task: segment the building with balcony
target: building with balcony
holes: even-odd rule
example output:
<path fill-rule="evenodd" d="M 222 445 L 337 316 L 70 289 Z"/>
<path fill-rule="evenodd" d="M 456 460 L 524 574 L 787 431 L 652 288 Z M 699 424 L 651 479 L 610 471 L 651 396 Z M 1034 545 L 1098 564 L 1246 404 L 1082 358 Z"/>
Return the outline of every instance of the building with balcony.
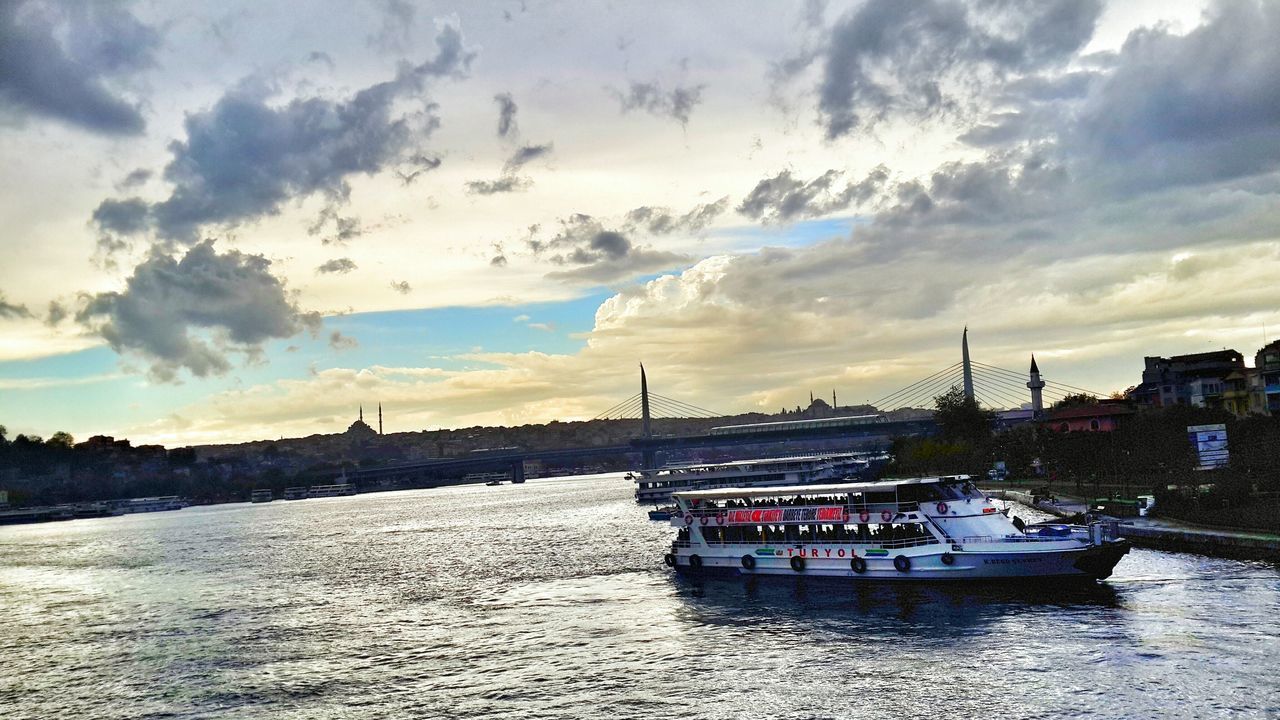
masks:
<path fill-rule="evenodd" d="M 1280 414 L 1280 339 L 1263 346 L 1255 355 L 1255 364 L 1251 386 L 1250 410 L 1259 414 L 1274 415 Z"/>
<path fill-rule="evenodd" d="M 1145 357 L 1141 383 L 1130 394 L 1130 399 L 1139 406 L 1150 408 L 1177 405 L 1198 405 L 1204 407 L 1224 407 L 1223 393 L 1227 390 L 1226 379 L 1234 373 L 1243 373 L 1247 370 L 1242 355 L 1233 349 L 1211 352 L 1169 357 Z"/>

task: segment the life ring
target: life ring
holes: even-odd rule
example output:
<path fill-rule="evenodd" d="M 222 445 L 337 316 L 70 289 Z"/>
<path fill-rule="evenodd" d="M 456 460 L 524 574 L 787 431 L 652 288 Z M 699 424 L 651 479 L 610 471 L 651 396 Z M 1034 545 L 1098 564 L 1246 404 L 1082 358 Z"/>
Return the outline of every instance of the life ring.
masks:
<path fill-rule="evenodd" d="M 691 526 L 694 522 L 694 516 L 690 513 L 686 514 L 684 519 L 687 526 Z"/>
<path fill-rule="evenodd" d="M 940 502 L 936 504 L 936 509 L 939 514 L 946 514 L 948 511 L 948 505 L 944 502 Z"/>
<path fill-rule="evenodd" d="M 881 517 L 883 522 L 887 522 L 891 521 L 893 517 L 893 513 L 889 510 L 885 510 L 881 512 Z"/>
<path fill-rule="evenodd" d="M 708 525 L 709 521 L 709 517 L 705 515 L 704 515 L 700 517 L 700 522 L 702 526 L 704 526 Z"/>
<path fill-rule="evenodd" d="M 909 571 L 911 567 L 910 559 L 903 555 L 899 555 L 894 558 L 893 563 L 896 570 L 900 572 L 905 573 Z"/>
<path fill-rule="evenodd" d="M 859 514 L 859 519 L 861 523 L 866 523 L 870 520 L 870 515 L 868 511 L 862 510 Z"/>
<path fill-rule="evenodd" d="M 756 562 L 755 558 L 750 555 L 744 555 L 741 559 L 741 564 L 744 569 L 751 570 L 755 568 Z"/>
<path fill-rule="evenodd" d="M 701 568 L 703 564 L 703 560 L 700 556 L 696 554 L 689 555 L 689 566 L 694 569 Z"/>
<path fill-rule="evenodd" d="M 943 564 L 949 566 L 953 565 L 955 561 L 955 557 L 949 552 L 947 552 L 942 555 L 940 559 Z"/>
<path fill-rule="evenodd" d="M 802 572 L 805 568 L 805 559 L 801 556 L 793 556 L 790 560 L 790 565 L 793 570 L 797 572 Z"/>
<path fill-rule="evenodd" d="M 723 513 L 717 513 L 716 519 L 717 525 L 723 526 L 726 521 L 726 515 Z"/>
<path fill-rule="evenodd" d="M 866 571 L 867 567 L 866 561 L 860 557 L 856 556 L 851 559 L 850 564 L 851 568 L 855 573 L 860 574 L 864 573 Z"/>
<path fill-rule="evenodd" d="M 663 558 L 665 564 L 669 567 L 674 567 L 676 564 L 676 559 L 674 555 L 670 553 L 666 553 Z"/>

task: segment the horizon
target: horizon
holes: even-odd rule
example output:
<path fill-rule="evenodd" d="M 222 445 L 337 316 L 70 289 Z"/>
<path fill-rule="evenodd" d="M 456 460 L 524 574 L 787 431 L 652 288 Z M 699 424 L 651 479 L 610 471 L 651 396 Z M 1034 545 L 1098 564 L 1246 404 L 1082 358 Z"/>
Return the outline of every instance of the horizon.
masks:
<path fill-rule="evenodd" d="M 367 3 L 314 0 L 301 7 L 234 2 L 216 7 L 20 2 L 0 8 L 0 27 L 14 51 L 0 61 L 0 144 L 6 265 L 0 276 L 0 400 L 9 434 L 107 436 L 175 448 L 343 432 L 362 398 L 380 399 L 397 417 L 389 433 L 587 421 L 635 392 L 634 366 L 644 361 L 656 391 L 724 413 L 771 413 L 822 387 L 848 405 L 867 404 L 955 362 L 964 325 L 974 360 L 1022 372 L 1034 353 L 1045 379 L 1109 394 L 1140 382 L 1143 358 L 1237 349 L 1249 365 L 1280 320 L 1274 289 L 1280 257 L 1280 6 L 1262 2 L 1066 2 L 1023 9 L 950 3 L 852 2 L 644 7 Z"/>

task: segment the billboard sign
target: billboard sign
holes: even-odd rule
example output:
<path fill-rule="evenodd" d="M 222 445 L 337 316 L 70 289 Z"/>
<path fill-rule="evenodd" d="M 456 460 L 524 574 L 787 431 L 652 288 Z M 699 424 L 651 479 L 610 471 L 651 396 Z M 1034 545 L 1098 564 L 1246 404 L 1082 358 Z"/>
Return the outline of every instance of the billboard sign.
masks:
<path fill-rule="evenodd" d="M 1197 469 L 1205 470 L 1228 466 L 1229 458 L 1226 428 L 1224 424 L 1209 424 L 1205 425 L 1188 426 L 1187 431 L 1189 440 L 1196 450 L 1198 464 Z"/>

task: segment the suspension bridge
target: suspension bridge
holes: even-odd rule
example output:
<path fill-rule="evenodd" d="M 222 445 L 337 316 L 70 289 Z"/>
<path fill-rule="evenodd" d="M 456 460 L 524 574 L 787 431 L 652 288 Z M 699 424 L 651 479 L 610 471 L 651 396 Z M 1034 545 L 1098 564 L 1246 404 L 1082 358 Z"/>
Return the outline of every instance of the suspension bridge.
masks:
<path fill-rule="evenodd" d="M 1041 418 L 1045 400 L 1053 404 L 1073 394 L 1100 395 L 1075 385 L 1041 379 L 1033 356 L 1029 373 L 1022 373 L 970 359 L 966 327 L 962 340 L 962 360 L 894 391 L 872 403 L 876 415 L 840 416 L 837 407 L 829 418 L 742 423 L 740 418 L 649 391 L 646 372 L 641 365 L 640 391 L 597 415 L 595 420 L 641 420 L 641 435 L 618 445 L 534 450 L 518 449 L 427 460 L 348 472 L 361 481 L 509 468 L 512 479 L 518 483 L 524 480 L 524 461 L 562 462 L 591 457 L 639 455 L 641 468 L 656 467 L 659 452 L 730 446 L 755 445 L 814 440 L 850 440 L 930 435 L 938 430 L 930 412 L 937 397 L 958 388 L 969 399 L 990 410 L 1030 410 L 1029 420 Z M 654 434 L 654 419 L 701 420 L 706 429 L 688 434 Z M 726 424 L 713 427 L 714 420 L 723 420 Z"/>

